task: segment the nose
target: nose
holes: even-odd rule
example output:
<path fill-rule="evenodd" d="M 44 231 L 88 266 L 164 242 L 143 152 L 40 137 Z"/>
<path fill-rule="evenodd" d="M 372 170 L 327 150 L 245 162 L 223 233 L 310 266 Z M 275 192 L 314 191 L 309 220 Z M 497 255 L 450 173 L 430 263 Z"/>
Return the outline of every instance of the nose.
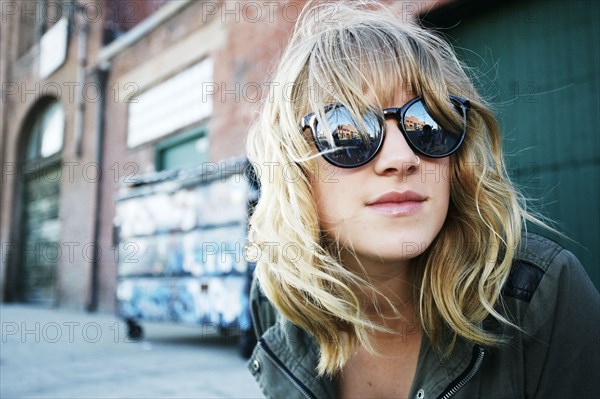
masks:
<path fill-rule="evenodd" d="M 407 175 L 415 172 L 419 164 L 419 160 L 416 155 L 407 142 L 395 119 L 386 119 L 386 135 L 380 151 L 374 161 L 374 167 L 377 174 L 383 175 L 400 174 Z"/>

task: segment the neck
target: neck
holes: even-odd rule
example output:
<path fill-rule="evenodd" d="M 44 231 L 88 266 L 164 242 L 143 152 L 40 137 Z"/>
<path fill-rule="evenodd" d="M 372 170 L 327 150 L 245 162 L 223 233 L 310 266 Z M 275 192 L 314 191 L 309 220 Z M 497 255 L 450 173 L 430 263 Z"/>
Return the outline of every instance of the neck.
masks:
<path fill-rule="evenodd" d="M 361 267 L 355 258 L 343 260 L 347 267 L 366 278 L 373 285 L 374 289 L 365 289 L 359 294 L 363 302 L 366 315 L 375 323 L 392 328 L 399 323 L 416 323 L 418 318 L 416 310 L 416 299 L 414 294 L 413 267 L 408 261 L 402 262 L 386 262 L 382 260 L 360 259 Z"/>

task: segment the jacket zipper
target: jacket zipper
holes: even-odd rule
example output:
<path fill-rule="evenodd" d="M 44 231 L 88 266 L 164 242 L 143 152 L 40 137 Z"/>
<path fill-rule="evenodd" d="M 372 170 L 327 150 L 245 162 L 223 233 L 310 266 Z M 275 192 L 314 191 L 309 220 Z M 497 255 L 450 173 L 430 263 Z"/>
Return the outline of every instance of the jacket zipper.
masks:
<path fill-rule="evenodd" d="M 440 399 L 448 399 L 454 395 L 465 385 L 470 381 L 477 372 L 481 366 L 485 353 L 484 349 L 480 346 L 478 355 L 473 364 L 469 372 L 463 377 L 450 389 L 446 391 L 446 393 L 441 396 L 440 395 Z"/>
<path fill-rule="evenodd" d="M 275 355 L 266 344 L 263 339 L 260 339 L 257 345 L 261 348 L 266 355 L 271 361 L 290 381 L 302 394 L 305 398 L 310 399 L 316 399 L 316 396 L 301 382 L 294 376 L 291 372 Z"/>

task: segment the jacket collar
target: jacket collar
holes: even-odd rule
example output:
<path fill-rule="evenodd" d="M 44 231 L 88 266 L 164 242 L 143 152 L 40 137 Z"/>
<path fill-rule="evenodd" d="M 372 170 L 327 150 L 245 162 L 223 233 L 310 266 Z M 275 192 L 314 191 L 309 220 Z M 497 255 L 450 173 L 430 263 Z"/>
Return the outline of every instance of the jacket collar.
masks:
<path fill-rule="evenodd" d="M 280 360 L 287 370 L 296 378 L 317 398 L 334 398 L 336 390 L 335 380 L 318 376 L 317 367 L 319 356 L 318 344 L 312 336 L 281 316 L 279 321 L 264 333 L 263 338 L 264 343 L 276 358 Z M 474 345 L 459 338 L 450 356 L 445 357 L 433 348 L 427 336 L 422 337 L 416 374 L 413 380 L 409 397 L 438 397 L 469 368 L 474 356 Z"/>

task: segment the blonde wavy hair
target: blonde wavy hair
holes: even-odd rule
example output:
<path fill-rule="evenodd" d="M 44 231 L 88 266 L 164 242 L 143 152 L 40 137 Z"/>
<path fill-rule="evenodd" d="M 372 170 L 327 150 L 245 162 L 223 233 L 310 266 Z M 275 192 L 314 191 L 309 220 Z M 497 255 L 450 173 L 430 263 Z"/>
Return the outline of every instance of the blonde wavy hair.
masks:
<path fill-rule="evenodd" d="M 478 94 L 450 45 L 435 34 L 411 22 L 402 21 L 383 5 L 370 2 L 335 3 L 308 7 L 303 11 L 274 75 L 272 88 L 258 119 L 248 134 L 248 157 L 258 170 L 262 193 L 250 221 L 250 241 L 265 249 L 257 262 L 255 275 L 263 292 L 284 317 L 314 336 L 320 347 L 319 373 L 332 375 L 342 368 L 358 344 L 372 350 L 368 332 L 387 329 L 368 320 L 357 292 L 375 289 L 366 277 L 345 268 L 320 228 L 315 199 L 311 193 L 317 154 L 299 128 L 301 117 L 313 111 L 324 120 L 324 106 L 333 102 L 345 103 L 356 116 L 370 107 L 389 103 L 401 87 L 423 98 L 430 111 L 437 116 L 454 115 L 448 100 L 450 94 L 469 99 L 471 104 L 465 141 L 450 160 L 451 196 L 447 219 L 438 236 L 423 254 L 414 259 L 415 291 L 422 328 L 436 348 L 450 354 L 457 336 L 481 345 L 498 345 L 503 339 L 485 330 L 481 324 L 490 315 L 505 324 L 512 324 L 501 313 L 500 293 L 509 273 L 515 250 L 520 242 L 524 219 L 537 220 L 526 211 L 518 192 L 509 180 L 502 157 L 499 126 L 492 113 Z"/>

